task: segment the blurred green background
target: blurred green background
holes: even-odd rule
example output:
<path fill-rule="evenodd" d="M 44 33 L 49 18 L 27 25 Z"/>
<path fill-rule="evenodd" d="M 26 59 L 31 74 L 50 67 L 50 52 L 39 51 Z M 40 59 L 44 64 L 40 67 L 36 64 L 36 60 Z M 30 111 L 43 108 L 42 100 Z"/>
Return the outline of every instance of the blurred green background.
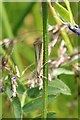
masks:
<path fill-rule="evenodd" d="M 2 39 L 0 39 L 1 40 L 5 38 L 9 38 L 12 39 L 17 38 L 17 42 L 18 41 L 14 46 L 14 50 L 12 54 L 14 56 L 13 59 L 17 65 L 21 73 L 24 69 L 26 65 L 27 66 L 35 62 L 35 55 L 33 46 L 33 42 L 34 42 L 36 38 L 42 35 L 42 14 L 41 3 L 30 2 L 5 2 L 4 4 L 3 2 L 2 16 L 4 20 L 2 23 L 0 20 L 0 32 L 1 30 L 1 25 L 2 27 Z M 79 78 L 74 77 L 76 76 L 68 75 L 61 75 L 60 78 L 68 85 L 71 90 L 72 94 L 71 96 L 60 95 L 57 99 L 51 102 L 48 109 L 53 111 L 56 112 L 56 117 L 59 118 L 78 118 L 78 84 L 77 82 Z M 0 107 L 2 104 L 2 112 L 3 118 L 10 118 L 14 117 L 14 114 L 13 109 L 9 100 L 7 96 L 3 94 L 2 103 L 0 98 Z M 78 3 L 76 2 L 71 2 L 70 4 L 74 19 L 77 24 L 80 24 L 78 20 L 78 11 Z M 70 34 L 69 37 L 74 48 L 76 48 L 78 45 L 78 37 L 74 34 Z M 52 17 L 50 18 L 49 19 L 49 24 L 55 25 L 54 19 Z M 53 54 L 51 55 L 55 55 L 51 57 L 56 57 L 56 56 L 55 52 L 56 50 L 57 52 L 57 48 L 56 47 L 54 51 L 53 49 Z M 29 73 L 33 70 L 35 66 L 34 66 L 29 69 L 28 71 Z M 10 26 L 7 25 L 7 28 L 6 26 L 7 22 L 7 18 Z M 65 8 L 65 4 L 63 3 L 59 3 L 62 4 Z M 5 11 L 7 16 L 4 17 Z M 0 110 L 0 117 L 1 115 L 1 108 Z M 31 115 L 34 116 L 35 112 Z M 23 42 L 20 41 L 23 40 Z M 11 34 L 10 32 L 11 29 Z"/>

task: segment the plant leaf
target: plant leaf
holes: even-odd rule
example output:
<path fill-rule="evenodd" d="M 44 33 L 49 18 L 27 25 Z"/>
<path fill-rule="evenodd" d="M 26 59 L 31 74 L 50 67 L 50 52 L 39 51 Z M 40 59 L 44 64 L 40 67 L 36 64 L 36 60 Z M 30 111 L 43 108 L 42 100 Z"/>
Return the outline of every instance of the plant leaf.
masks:
<path fill-rule="evenodd" d="M 34 111 L 38 109 L 40 109 L 41 111 L 42 107 L 42 96 L 41 96 L 37 98 L 32 100 L 24 105 L 23 107 L 23 111 L 29 113 Z M 48 98 L 48 104 L 57 97 L 54 95 L 49 95 Z"/>
<path fill-rule="evenodd" d="M 23 94 L 25 91 L 25 89 L 21 82 L 18 80 L 18 84 L 17 91 L 19 94 Z"/>
<path fill-rule="evenodd" d="M 26 99 L 26 95 L 27 95 L 26 91 L 25 91 L 22 96 L 21 101 L 21 107 L 23 107 Z"/>
<path fill-rule="evenodd" d="M 41 89 L 40 91 L 38 87 L 34 87 L 36 88 L 32 88 L 27 90 L 27 94 L 30 98 L 34 98 L 38 97 L 38 94 L 39 96 Z"/>
<path fill-rule="evenodd" d="M 55 118 L 56 113 L 54 112 L 48 112 L 47 114 L 47 118 Z"/>
<path fill-rule="evenodd" d="M 16 118 L 21 118 L 22 116 L 21 104 L 19 98 L 18 97 L 14 97 L 12 103 L 14 110 L 14 114 Z"/>
<path fill-rule="evenodd" d="M 7 83 L 5 84 L 6 88 L 6 93 L 8 96 L 10 100 L 11 102 L 12 100 L 11 96 L 12 98 L 12 93 L 10 84 Z"/>
<path fill-rule="evenodd" d="M 51 73 L 53 76 L 57 76 L 63 74 L 73 75 L 75 73 L 73 71 L 67 70 L 63 68 L 57 68 L 53 70 L 52 69 Z"/>
<path fill-rule="evenodd" d="M 69 12 L 70 20 L 70 21 L 72 28 L 75 24 L 72 13 L 70 6 L 70 2 L 68 0 L 64 0 L 64 1 Z"/>
<path fill-rule="evenodd" d="M 54 112 L 48 112 L 47 114 L 47 118 L 55 118 L 56 113 Z M 40 115 L 35 118 L 41 118 L 42 117 L 41 113 Z"/>
<path fill-rule="evenodd" d="M 70 22 L 70 20 L 69 11 L 63 7 L 63 6 L 56 2 L 54 2 L 54 6 L 57 11 L 62 19 L 66 21 L 66 22 Z"/>
<path fill-rule="evenodd" d="M 60 89 L 52 86 L 50 85 L 48 85 L 48 95 L 57 95 L 61 93 Z M 51 81 L 50 80 L 50 82 L 51 82 Z"/>
<path fill-rule="evenodd" d="M 54 94 L 54 90 L 55 90 L 55 94 L 57 94 L 57 93 L 61 93 L 66 95 L 71 95 L 71 91 L 70 91 L 70 88 L 63 82 L 60 79 L 56 79 L 49 82 L 49 87 L 52 87 L 50 89 L 52 89 L 52 90 L 50 90 L 52 94 L 53 93 Z M 55 89 L 54 89 L 55 88 Z"/>

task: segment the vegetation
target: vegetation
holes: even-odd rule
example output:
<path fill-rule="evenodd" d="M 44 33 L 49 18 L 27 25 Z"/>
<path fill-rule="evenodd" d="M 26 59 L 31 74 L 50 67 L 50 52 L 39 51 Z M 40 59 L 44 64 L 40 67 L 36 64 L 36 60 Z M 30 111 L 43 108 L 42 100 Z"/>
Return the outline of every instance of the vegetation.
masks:
<path fill-rule="evenodd" d="M 80 88 L 78 84 L 79 80 L 79 75 L 80 69 L 79 71 L 80 59 L 80 52 L 78 48 L 80 33 L 78 17 L 78 2 L 68 2 L 68 0 L 64 0 L 64 2 L 56 2 L 50 3 L 49 1 L 43 2 L 4 2 L 0 2 L 0 33 L 3 33 L 0 36 L 0 106 L 2 106 L 0 110 L 0 118 L 21 118 L 19 119 L 28 118 L 79 118 L 78 111 L 78 89 Z"/>

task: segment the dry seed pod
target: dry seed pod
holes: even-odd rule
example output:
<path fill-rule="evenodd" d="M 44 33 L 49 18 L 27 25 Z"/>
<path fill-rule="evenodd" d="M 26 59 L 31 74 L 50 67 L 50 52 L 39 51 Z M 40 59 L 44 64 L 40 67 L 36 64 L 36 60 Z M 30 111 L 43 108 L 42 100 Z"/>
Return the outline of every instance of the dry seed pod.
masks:
<path fill-rule="evenodd" d="M 5 67 L 8 62 L 8 57 L 7 59 L 4 55 L 2 58 L 2 67 Z"/>
<path fill-rule="evenodd" d="M 18 87 L 16 80 L 17 80 L 17 76 L 13 75 L 11 79 L 11 87 L 12 93 L 12 97 L 16 97 L 17 92 L 16 89 L 17 85 Z"/>
<path fill-rule="evenodd" d="M 5 89 L 2 79 L 0 79 L 0 93 L 5 91 Z"/>

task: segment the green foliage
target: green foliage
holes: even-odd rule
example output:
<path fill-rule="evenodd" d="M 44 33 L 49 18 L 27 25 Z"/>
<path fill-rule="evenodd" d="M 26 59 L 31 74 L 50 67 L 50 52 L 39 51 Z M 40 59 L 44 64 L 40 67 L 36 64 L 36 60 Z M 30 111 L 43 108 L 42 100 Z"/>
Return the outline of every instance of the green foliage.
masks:
<path fill-rule="evenodd" d="M 55 8 L 58 12 L 61 18 L 63 18 L 65 21 L 70 22 L 69 11 L 61 5 L 59 3 L 55 2 L 55 4 L 54 2 Z"/>
<path fill-rule="evenodd" d="M 60 93 L 67 95 L 71 95 L 71 92 L 69 88 L 65 83 L 58 79 L 56 79 L 49 82 L 49 91 L 50 93 L 48 94 L 56 94 L 56 95 Z"/>
<path fill-rule="evenodd" d="M 12 103 L 14 110 L 15 118 L 21 118 L 22 117 L 22 113 L 20 100 L 18 97 L 14 97 L 16 98 L 13 98 Z"/>
<path fill-rule="evenodd" d="M 31 98 L 35 98 L 40 95 L 40 91 L 38 87 L 34 87 L 36 88 L 28 89 L 27 91 L 27 95 Z"/>
<path fill-rule="evenodd" d="M 47 118 L 55 118 L 56 113 L 54 112 L 48 112 L 47 114 Z M 41 118 L 41 114 L 40 116 L 36 117 L 37 118 Z"/>
<path fill-rule="evenodd" d="M 70 20 L 71 25 L 73 28 L 75 24 L 72 13 L 70 6 L 70 4 L 68 0 L 64 0 L 65 3 L 69 12 Z"/>
<path fill-rule="evenodd" d="M 18 82 L 17 92 L 20 94 L 23 94 L 25 91 L 26 90 L 22 83 L 19 81 Z"/>
<path fill-rule="evenodd" d="M 56 2 L 54 3 L 55 7 L 59 14 L 62 19 L 67 22 L 70 22 L 73 27 L 75 24 L 72 14 L 70 7 L 70 5 L 68 1 L 66 0 L 64 0 L 65 3 L 68 9 L 68 10 L 58 3 Z"/>
<path fill-rule="evenodd" d="M 23 111 L 26 112 L 32 112 L 38 109 L 41 110 L 42 110 L 42 96 L 40 96 L 36 98 L 27 103 L 23 106 Z M 48 98 L 48 104 L 56 98 L 56 96 L 54 95 L 49 95 Z"/>
<path fill-rule="evenodd" d="M 33 68 L 37 65 L 35 65 L 31 66 L 29 70 L 28 68 L 22 76 L 21 73 L 24 71 L 25 67 L 31 64 L 35 61 L 34 49 L 32 44 L 36 39 L 39 35 L 39 39 L 41 37 L 42 31 L 41 31 L 43 27 L 42 24 L 42 17 L 41 4 L 39 3 L 28 3 L 20 2 L 22 3 L 12 2 L 6 2 L 1 5 L 0 3 L 0 8 L 3 4 L 3 7 L 2 22 L 0 18 L 0 27 L 2 23 L 3 28 L 2 33 L 2 38 L 9 38 L 13 39 L 14 35 L 16 38 L 15 44 L 11 45 L 10 46 L 10 43 L 6 50 L 2 48 L 1 43 L 0 44 L 0 85 L 1 85 L 1 81 L 3 78 L 3 87 L 5 87 L 5 92 L 1 93 L 0 89 L 0 106 L 2 103 L 2 112 L 0 109 L 0 118 L 1 116 L 1 112 L 6 113 L 5 116 L 3 113 L 3 118 L 10 117 L 20 118 L 21 119 L 26 117 L 26 116 L 30 118 L 41 118 L 42 116 L 43 97 L 45 100 L 45 98 L 42 93 L 44 93 L 43 92 L 42 88 L 40 91 L 36 85 L 33 89 L 26 85 L 28 84 L 28 79 L 32 79 L 31 75 L 34 73 L 32 72 L 37 70 Z M 49 67 L 51 76 L 53 76 L 52 80 L 48 82 L 47 91 L 48 89 L 48 95 L 47 100 L 48 98 L 47 117 L 50 118 L 64 118 L 68 117 L 76 118 L 78 117 L 78 113 L 77 108 L 78 110 L 77 94 L 78 94 L 77 90 L 79 86 L 77 85 L 77 81 L 79 81 L 79 71 L 77 68 L 80 61 L 80 54 L 77 58 L 75 52 L 76 50 L 77 52 L 78 40 L 78 36 L 66 29 L 61 30 L 62 26 L 58 31 L 59 31 L 59 39 L 56 45 L 52 48 L 51 52 L 51 56 L 48 58 L 53 61 L 55 61 L 53 59 L 57 60 L 61 58 L 58 54 L 58 50 L 60 52 L 59 48 L 62 40 L 64 39 L 67 50 L 67 55 L 70 55 L 70 58 L 66 60 L 63 64 L 61 64 L 56 68 L 50 69 L 51 66 Z M 63 1 L 65 2 L 54 2 L 53 5 L 53 9 L 49 8 L 49 5 L 48 8 L 52 11 L 49 16 L 48 20 L 50 24 L 55 26 L 58 25 L 58 26 L 62 24 L 59 20 L 61 17 L 65 22 L 70 22 L 73 27 L 76 22 L 78 23 L 77 9 L 78 5 L 75 1 L 75 3 L 69 3 L 69 1 L 65 0 Z M 11 80 L 14 75 L 16 77 L 16 81 L 18 86 L 16 86 L 16 97 L 12 97 L 13 90 L 12 92 L 11 87 Z M 1 71 L 1 65 L 2 55 L 5 56 L 5 61 L 8 56 L 8 62 L 7 67 L 3 66 L 3 71 Z M 18 71 L 21 76 L 17 76 L 17 72 L 15 70 L 15 65 L 17 66 L 19 70 Z M 53 33 L 52 32 L 52 36 L 55 41 L 55 36 L 58 36 L 57 32 L 55 34 Z M 45 81 L 48 77 L 43 76 Z M 59 19 L 55 18 L 56 14 Z M 0 16 L 1 18 L 1 10 L 0 12 Z M 3 104 L 1 100 L 1 99 L 3 99 Z M 1 39 L 0 38 L 0 42 L 3 40 Z M 8 51 L 8 47 L 9 47 L 9 53 Z M 46 57 L 46 62 L 48 61 Z M 14 48 L 12 51 L 12 47 Z M 52 14 L 55 13 L 54 15 Z M 45 24 L 45 19 L 44 22 Z M 1 27 L 0 29 L 1 32 Z M 50 37 L 49 38 L 51 41 Z M 1 90 L 1 86 L 0 87 Z"/>

